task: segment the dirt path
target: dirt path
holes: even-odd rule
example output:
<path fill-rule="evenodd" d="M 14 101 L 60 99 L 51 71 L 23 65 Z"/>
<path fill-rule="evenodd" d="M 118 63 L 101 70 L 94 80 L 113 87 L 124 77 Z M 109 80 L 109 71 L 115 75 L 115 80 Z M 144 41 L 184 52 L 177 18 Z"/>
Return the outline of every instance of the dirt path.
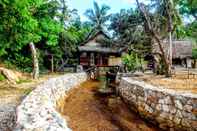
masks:
<path fill-rule="evenodd" d="M 96 91 L 99 86 L 99 82 L 93 82 L 89 81 L 84 83 L 78 88 L 74 89 L 70 91 L 68 96 L 65 101 L 65 105 L 63 113 L 65 116 L 69 124 L 69 127 L 75 131 L 157 131 L 158 129 L 150 125 L 149 125 L 139 118 L 135 113 L 131 113 L 123 102 L 118 98 L 114 96 L 107 97 L 101 96 L 96 93 Z"/>

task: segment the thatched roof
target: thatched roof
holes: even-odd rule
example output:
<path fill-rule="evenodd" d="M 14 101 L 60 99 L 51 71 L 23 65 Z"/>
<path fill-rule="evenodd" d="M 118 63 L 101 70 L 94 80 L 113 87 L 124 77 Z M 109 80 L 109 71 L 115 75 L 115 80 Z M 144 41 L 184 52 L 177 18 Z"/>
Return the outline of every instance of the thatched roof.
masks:
<path fill-rule="evenodd" d="M 102 38 L 110 39 L 110 38 L 104 31 L 100 30 L 95 30 L 97 31 L 93 30 L 88 34 L 88 35 L 86 39 L 85 40 L 81 45 L 84 45 L 90 41 L 91 41 L 98 38 L 100 36 L 104 37 Z"/>
<path fill-rule="evenodd" d="M 124 47 L 113 46 L 113 47 L 106 46 L 106 43 L 102 43 L 105 41 L 102 42 L 98 40 L 105 39 L 109 39 L 111 38 L 102 31 L 97 31 L 95 32 L 91 32 L 91 33 L 87 38 L 85 42 L 78 47 L 78 50 L 81 52 L 92 52 L 107 53 L 114 53 L 119 54 L 126 50 L 126 48 Z"/>
<path fill-rule="evenodd" d="M 176 58 L 181 58 L 181 59 L 183 58 L 192 57 L 192 43 L 191 41 L 181 40 L 174 40 L 172 43 L 172 55 L 173 59 Z M 159 47 L 157 43 L 156 42 L 153 46 L 153 53 L 160 53 L 160 51 Z M 164 41 L 163 44 L 162 44 L 165 50 L 165 52 L 169 52 L 169 45 L 168 41 Z"/>

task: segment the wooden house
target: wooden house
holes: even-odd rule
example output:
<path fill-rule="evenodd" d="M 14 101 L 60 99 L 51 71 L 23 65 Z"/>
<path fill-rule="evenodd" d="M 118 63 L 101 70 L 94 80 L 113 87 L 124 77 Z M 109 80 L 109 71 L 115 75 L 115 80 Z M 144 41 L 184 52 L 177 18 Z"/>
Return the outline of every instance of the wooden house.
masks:
<path fill-rule="evenodd" d="M 121 57 L 126 48 L 122 47 L 114 46 L 115 45 L 111 46 L 105 43 L 104 40 L 110 40 L 110 38 L 102 31 L 96 31 L 98 32 L 91 33 L 88 37 L 85 42 L 81 44 L 82 45 L 78 47 L 79 55 L 79 64 L 83 66 L 84 67 L 96 66 L 97 67 L 104 67 L 117 66 L 121 64 Z"/>
<path fill-rule="evenodd" d="M 183 40 L 173 40 L 172 43 L 172 61 L 173 65 L 177 65 L 189 68 L 193 65 L 191 65 L 192 61 L 192 43 L 191 41 Z M 169 52 L 169 45 L 168 41 L 163 41 L 162 47 L 163 46 L 165 52 Z M 159 53 L 160 51 L 160 50 L 157 43 L 156 42 L 153 46 L 153 53 Z"/>

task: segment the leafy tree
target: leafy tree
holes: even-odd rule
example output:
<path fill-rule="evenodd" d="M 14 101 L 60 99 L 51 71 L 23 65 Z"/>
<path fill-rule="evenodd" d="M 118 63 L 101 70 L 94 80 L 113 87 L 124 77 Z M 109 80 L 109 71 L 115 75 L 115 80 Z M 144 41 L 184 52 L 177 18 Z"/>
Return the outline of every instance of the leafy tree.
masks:
<path fill-rule="evenodd" d="M 151 49 L 151 44 L 150 46 L 151 41 L 150 36 L 146 34 L 146 33 L 143 26 L 144 25 L 143 21 L 143 17 L 141 16 L 139 11 L 131 9 L 127 10 L 122 9 L 120 12 L 112 15 L 110 21 L 111 19 L 111 25 L 110 23 L 109 29 L 113 30 L 115 39 L 119 42 L 116 43 L 120 43 L 125 46 L 129 46 L 131 50 L 136 51 L 142 55 L 146 53 L 150 53 Z M 136 50 L 141 50 L 139 51 Z"/>
<path fill-rule="evenodd" d="M 90 30 L 90 27 L 84 26 L 84 25 L 80 23 L 80 25 L 76 26 L 77 23 L 74 23 L 71 25 L 63 32 L 62 33 L 63 36 L 61 40 L 62 40 L 61 43 L 61 48 L 64 52 L 65 57 L 68 57 L 65 60 L 69 58 L 71 58 L 75 57 L 74 54 L 75 56 L 77 49 L 77 45 L 78 47 L 80 43 L 83 42 Z"/>
<path fill-rule="evenodd" d="M 123 9 L 120 12 L 120 13 L 113 14 L 111 17 L 111 23 L 109 29 L 112 29 L 114 32 L 115 37 L 117 37 L 121 39 L 121 41 L 124 40 L 123 44 L 128 43 L 130 43 L 135 39 L 133 35 L 132 37 L 133 32 L 137 30 L 138 26 L 138 25 L 142 24 L 143 21 L 142 20 L 140 16 L 139 12 L 136 11 L 132 9 L 127 10 Z"/>
<path fill-rule="evenodd" d="M 141 58 L 137 55 L 139 54 L 133 53 L 129 53 L 131 54 L 126 54 L 122 57 L 123 63 L 126 67 L 128 71 L 133 71 L 141 69 L 142 71 L 143 67 L 143 64 L 145 64 L 145 61 Z"/>
<path fill-rule="evenodd" d="M 197 1 L 195 0 L 178 0 L 179 4 L 180 13 L 186 16 L 192 16 L 196 19 L 194 20 L 197 20 Z"/>
<path fill-rule="evenodd" d="M 174 2 L 171 0 L 164 0 L 160 1 L 156 0 L 153 0 L 153 5 L 149 5 L 154 7 L 154 9 L 152 10 L 150 10 L 151 8 L 148 9 L 144 4 L 139 2 L 139 0 L 136 0 L 138 7 L 138 8 L 143 16 L 144 18 L 145 27 L 146 27 L 149 34 L 151 35 L 152 39 L 154 39 L 158 45 L 161 53 L 160 54 L 162 61 L 163 64 L 164 62 L 164 68 L 166 77 L 171 75 L 172 55 L 172 34 L 176 28 L 181 22 L 181 20 L 177 12 L 176 5 L 177 5 L 176 1 Z M 166 39 L 169 35 L 169 43 L 170 53 L 164 51 L 162 44 L 163 39 Z"/>
<path fill-rule="evenodd" d="M 1 1 L 0 4 L 0 11 L 1 9 L 0 16 L 0 39 L 2 40 L 0 43 L 0 55 L 9 58 L 12 56 L 11 58 L 16 60 L 16 58 L 21 50 L 31 42 L 36 43 L 44 39 L 47 44 L 52 45 L 57 44 L 58 36 L 55 34 L 61 30 L 60 24 L 54 19 L 58 12 L 57 11 L 58 5 L 57 1 L 39 0 L 12 0 L 10 1 Z M 11 55 L 9 53 L 16 53 Z M 18 58 L 17 61 L 19 60 Z"/>
<path fill-rule="evenodd" d="M 196 44 L 197 42 L 197 36 L 196 38 L 197 34 L 197 21 L 195 21 L 186 25 L 184 31 L 185 29 L 186 35 L 187 37 L 192 38 L 195 42 Z M 196 46 L 196 48 L 197 48 L 197 47 Z"/>
<path fill-rule="evenodd" d="M 39 35 L 35 34 L 34 33 L 38 27 L 38 22 L 32 17 L 31 16 L 31 12 L 29 11 L 31 7 L 31 5 L 29 2 L 29 1 L 24 0 L 18 1 L 20 0 L 14 0 L 12 1 L 1 1 L 0 6 L 0 11 L 1 9 L 0 16 L 1 14 L 0 21 L 0 37 L 1 41 L 0 46 L 1 46 L 0 51 L 1 49 L 0 53 L 1 55 L 6 54 L 8 53 L 7 49 L 11 50 L 12 51 L 20 50 L 22 47 L 32 41 L 35 42 L 39 41 L 41 37 Z M 35 5 L 37 4 L 39 3 L 35 3 Z"/>
<path fill-rule="evenodd" d="M 193 49 L 192 52 L 192 57 L 195 59 L 197 59 L 197 48 L 195 49 Z"/>

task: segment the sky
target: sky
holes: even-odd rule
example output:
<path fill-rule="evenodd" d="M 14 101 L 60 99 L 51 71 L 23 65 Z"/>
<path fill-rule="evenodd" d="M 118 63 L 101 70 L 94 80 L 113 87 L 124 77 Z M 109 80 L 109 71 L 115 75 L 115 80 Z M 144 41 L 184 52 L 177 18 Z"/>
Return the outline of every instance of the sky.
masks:
<path fill-rule="evenodd" d="M 87 9 L 93 9 L 93 2 L 96 1 L 99 5 L 100 7 L 103 4 L 105 4 L 109 6 L 110 6 L 111 10 L 110 8 L 109 13 L 116 13 L 120 11 L 122 9 L 126 9 L 135 8 L 136 6 L 136 0 L 67 0 L 69 9 L 77 9 L 80 16 L 81 21 L 88 21 L 88 19 L 84 14 Z M 184 23 L 189 23 L 195 19 L 189 18 L 185 18 L 183 19 Z M 149 3 L 151 1 L 149 0 L 139 0 L 139 1 L 144 3 L 145 4 Z"/>
<path fill-rule="evenodd" d="M 116 13 L 120 11 L 120 9 L 128 9 L 134 7 L 136 7 L 136 0 L 67 0 L 68 4 L 68 7 L 71 9 L 76 9 L 78 10 L 78 14 L 79 14 L 82 21 L 86 21 L 87 19 L 85 15 L 84 14 L 86 10 L 91 8 L 92 10 L 93 6 L 93 1 L 95 1 L 100 5 L 105 4 L 109 6 L 110 6 L 111 9 L 110 9 L 109 13 Z M 140 0 L 143 1 L 145 3 L 149 0 Z"/>

